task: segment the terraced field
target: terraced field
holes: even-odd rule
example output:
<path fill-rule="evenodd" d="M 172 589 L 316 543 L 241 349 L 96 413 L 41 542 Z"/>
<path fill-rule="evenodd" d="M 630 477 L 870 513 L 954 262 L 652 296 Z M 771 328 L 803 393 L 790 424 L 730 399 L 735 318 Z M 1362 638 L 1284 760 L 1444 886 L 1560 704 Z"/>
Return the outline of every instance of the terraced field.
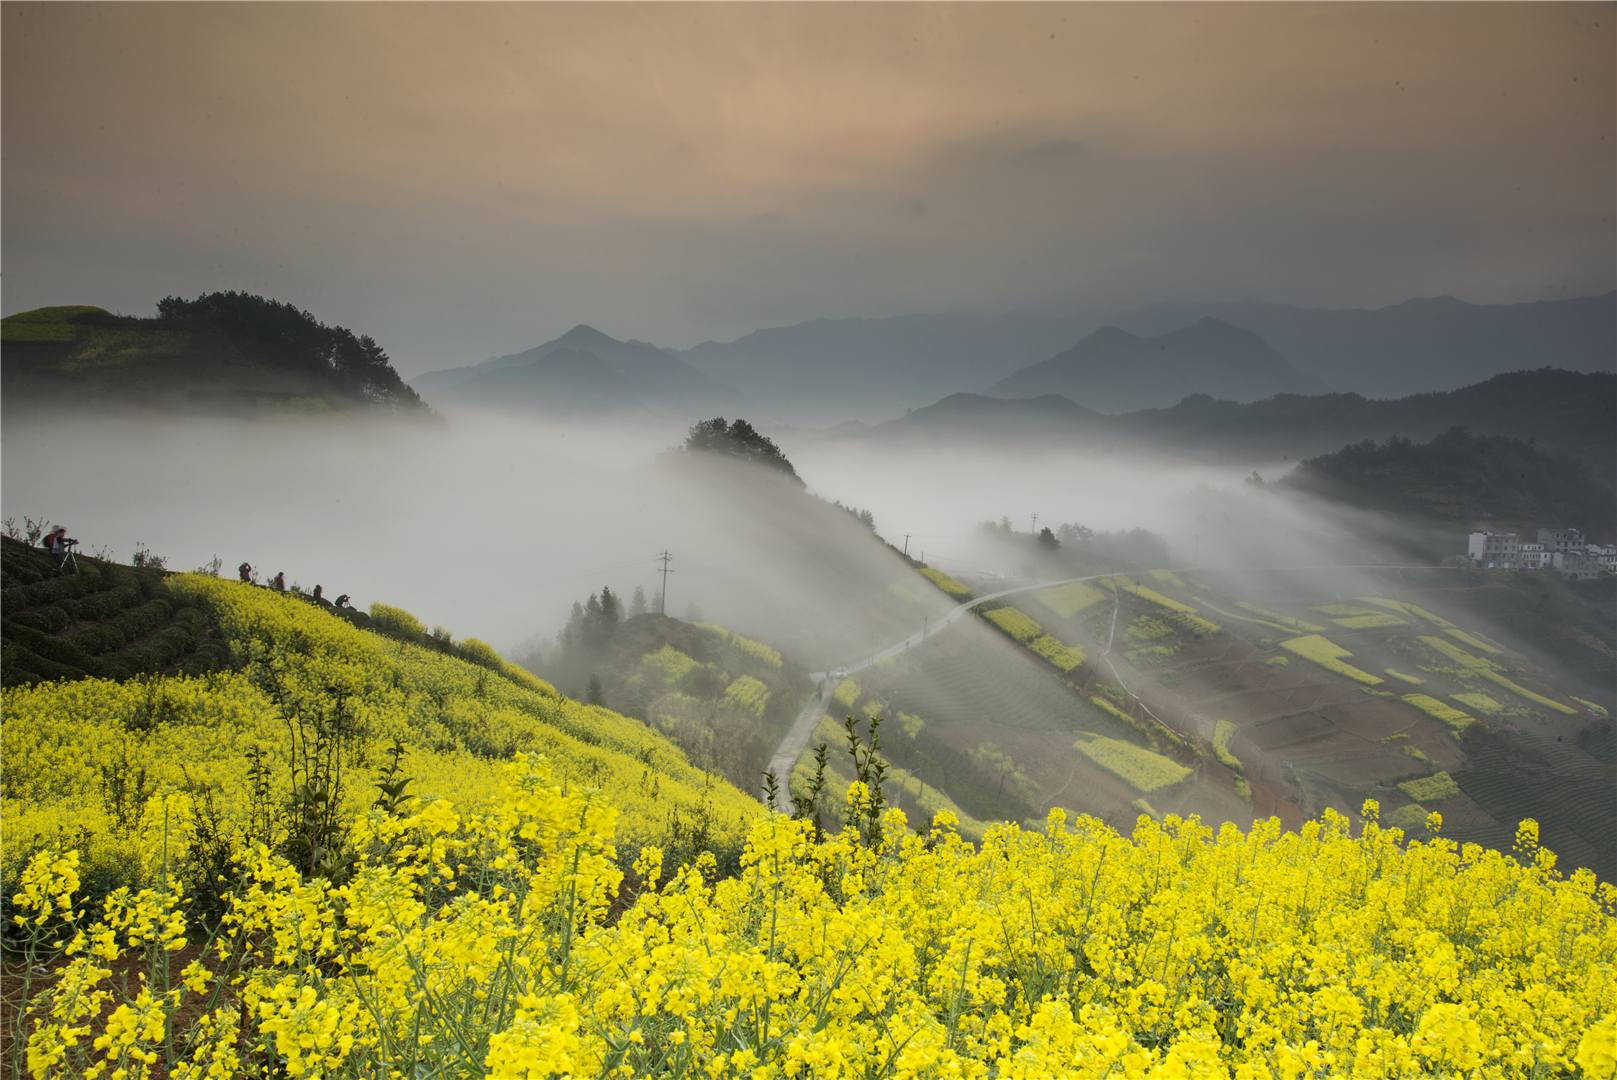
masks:
<path fill-rule="evenodd" d="M 0 560 L 1 672 L 7 685 L 86 676 L 125 678 L 143 674 L 202 673 L 229 665 L 229 652 L 217 621 L 197 598 L 168 589 L 162 574 L 79 556 L 77 574 L 58 574 L 46 552 L 4 537 Z"/>
<path fill-rule="evenodd" d="M 1351 815 L 1366 797 L 1377 798 L 1390 819 L 1423 829 L 1427 811 L 1442 811 L 1445 835 L 1508 848 L 1519 818 L 1541 820 L 1548 845 L 1610 877 L 1617 872 L 1617 763 L 1610 687 L 1560 683 L 1556 666 L 1512 649 L 1494 626 L 1464 615 L 1455 576 L 1390 574 L 1385 583 L 1366 590 L 1364 576 L 1267 587 L 1181 572 L 1112 579 L 1015 596 L 987 604 L 977 625 L 990 639 L 960 635 L 942 649 L 929 644 L 888 679 L 892 700 L 926 718 L 928 735 L 964 752 L 983 742 L 1013 760 L 1043 800 L 1125 821 L 1148 796 L 1153 812 L 1195 810 L 1215 821 L 1276 815 L 1292 826 L 1329 808 Z M 1191 771 L 1182 783 L 1149 791 L 1102 767 L 1100 777 L 1080 771 L 1082 794 L 1073 798 L 1058 770 L 1072 767 L 1069 753 L 1053 745 L 1055 734 L 1067 726 L 1161 753 Z M 1083 655 L 1075 667 L 1053 671 L 1037 644 L 1046 638 Z"/>

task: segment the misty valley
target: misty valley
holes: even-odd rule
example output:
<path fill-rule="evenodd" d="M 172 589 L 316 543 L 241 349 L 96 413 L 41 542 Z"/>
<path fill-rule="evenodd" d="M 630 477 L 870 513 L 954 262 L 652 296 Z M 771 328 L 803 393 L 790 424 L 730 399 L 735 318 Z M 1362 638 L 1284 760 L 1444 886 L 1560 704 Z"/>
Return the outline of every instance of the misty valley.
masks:
<path fill-rule="evenodd" d="M 1540 368 L 1401 400 L 1284 392 L 1244 404 L 1195 392 L 1170 408 L 1101 412 L 1065 396 L 956 395 L 881 423 L 791 424 L 715 381 L 687 377 L 674 354 L 582 327 L 529 352 L 407 386 L 374 341 L 246 293 L 163 303 L 155 320 L 60 307 L 5 318 L 5 891 L 24 922 L 42 860 L 73 843 L 76 878 L 115 896 L 138 885 L 153 813 L 189 834 L 180 896 L 208 911 L 229 904 L 225 872 L 253 844 L 335 887 L 377 858 L 340 821 L 374 803 L 409 829 L 427 806 L 494 812 L 511 762 L 545 761 L 543 775 L 621 808 L 616 865 L 647 889 L 650 857 L 746 881 L 759 821 L 771 813 L 857 847 L 947 830 L 964 853 L 995 849 L 1006 822 L 1036 835 L 1058 818 L 1148 844 L 1193 826 L 1312 831 L 1323 820 L 1520 859 L 1526 821 L 1563 872 L 1617 875 L 1617 748 L 1612 471 L 1616 374 Z M 1577 550 L 1527 570 L 1473 550 L 1477 538 L 1576 528 Z M 61 548 L 46 527 L 66 523 L 80 544 Z"/>
<path fill-rule="evenodd" d="M 1617 56 L 1614 3 L 954 3 L 0 3 L 0 1080 L 1617 1080 Z"/>

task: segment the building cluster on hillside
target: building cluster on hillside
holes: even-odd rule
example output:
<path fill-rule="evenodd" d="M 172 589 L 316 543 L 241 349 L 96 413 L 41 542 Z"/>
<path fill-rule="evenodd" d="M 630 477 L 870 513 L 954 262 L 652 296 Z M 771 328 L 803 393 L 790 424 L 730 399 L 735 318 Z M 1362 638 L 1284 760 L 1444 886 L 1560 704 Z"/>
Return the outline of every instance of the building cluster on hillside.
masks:
<path fill-rule="evenodd" d="M 1617 544 L 1588 544 L 1581 530 L 1573 528 L 1555 529 L 1539 528 L 1536 541 L 1524 543 L 1515 532 L 1474 531 L 1470 533 L 1467 553 L 1474 566 L 1491 569 L 1553 570 L 1571 578 L 1586 580 L 1605 574 L 1617 574 Z"/>

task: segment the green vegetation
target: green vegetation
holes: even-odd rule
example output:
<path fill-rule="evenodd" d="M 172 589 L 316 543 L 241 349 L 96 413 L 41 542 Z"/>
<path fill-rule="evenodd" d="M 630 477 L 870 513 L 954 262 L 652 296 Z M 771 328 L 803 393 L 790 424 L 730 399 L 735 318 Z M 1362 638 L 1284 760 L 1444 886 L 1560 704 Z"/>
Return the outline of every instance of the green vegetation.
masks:
<path fill-rule="evenodd" d="M 771 692 L 767 684 L 750 675 L 742 675 L 735 679 L 726 689 L 724 697 L 727 702 L 745 709 L 755 715 L 761 716 L 767 706 Z"/>
<path fill-rule="evenodd" d="M 175 401 L 231 411 L 313 414 L 352 410 L 384 410 L 425 416 L 427 407 L 394 370 L 385 351 L 372 338 L 323 323 L 295 306 L 241 292 L 214 292 L 189 300 L 169 296 L 159 303 L 156 319 L 116 316 L 94 307 L 52 307 L 10 316 L 0 322 L 0 333 L 6 346 L 5 391 L 29 402 L 118 405 L 133 403 L 174 407 Z"/>
<path fill-rule="evenodd" d="M 1195 608 L 1165 595 L 1147 586 L 1136 584 L 1125 578 L 1117 580 L 1117 586 L 1126 592 L 1172 613 L 1176 621 L 1198 634 L 1210 634 L 1220 630 L 1219 625 L 1201 617 Z"/>
<path fill-rule="evenodd" d="M 232 662 L 224 636 L 211 609 L 192 594 L 172 589 L 169 577 L 155 569 L 139 569 L 78 555 L 79 574 L 58 575 L 45 552 L 5 537 L 0 565 L 4 587 L 0 602 L 0 679 L 7 685 L 94 676 L 119 679 L 142 675 L 201 673 L 228 668 Z"/>
<path fill-rule="evenodd" d="M 665 645 L 656 651 L 645 655 L 641 662 L 645 667 L 656 672 L 663 683 L 670 686 L 679 682 L 689 673 L 699 665 L 695 659 L 669 645 Z"/>
<path fill-rule="evenodd" d="M 1320 635 L 1307 635 L 1289 639 L 1281 643 L 1283 648 L 1328 670 L 1367 685 L 1374 686 L 1381 684 L 1384 679 L 1343 662 L 1341 658 L 1354 655 L 1348 650 L 1344 649 Z"/>
<path fill-rule="evenodd" d="M 1604 718 L 1609 716 L 1608 710 L 1602 706 L 1594 702 L 1578 697 L 1572 697 L 1572 700 L 1581 705 L 1594 715 Z"/>
<path fill-rule="evenodd" d="M 1398 786 L 1407 796 L 1419 803 L 1430 803 L 1453 797 L 1460 793 L 1459 787 L 1447 772 L 1439 772 L 1429 776 L 1401 782 Z"/>
<path fill-rule="evenodd" d="M 1474 655 L 1440 637 L 1425 635 L 1418 638 L 1419 642 L 1459 665 L 1462 670 L 1476 672 L 1494 670 L 1498 667 L 1494 662 Z"/>
<path fill-rule="evenodd" d="M 968 598 L 971 594 L 969 588 L 945 572 L 936 568 L 928 566 L 920 566 L 919 572 L 945 593 L 955 598 Z"/>
<path fill-rule="evenodd" d="M 1358 506 L 1395 513 L 1410 513 L 1457 522 L 1485 520 L 1527 523 L 1549 521 L 1579 522 L 1597 532 L 1610 532 L 1617 523 L 1617 508 L 1608 485 L 1580 458 L 1549 452 L 1516 439 L 1498 435 L 1474 435 L 1456 426 L 1421 445 L 1397 436 L 1381 444 L 1369 441 L 1352 444 L 1335 453 L 1304 461 L 1280 483 Z M 1609 469 L 1610 455 L 1600 468 Z"/>
<path fill-rule="evenodd" d="M 1503 707 L 1499 701 L 1487 694 L 1479 692 L 1461 692 L 1450 695 L 1456 700 L 1479 712 L 1489 715 L 1497 714 L 1502 711 Z"/>
<path fill-rule="evenodd" d="M 1122 740 L 1089 733 L 1082 733 L 1074 748 L 1139 791 L 1149 793 L 1177 784 L 1190 775 L 1191 770 L 1158 753 Z"/>
<path fill-rule="evenodd" d="M 1373 616 L 1378 613 L 1360 606 L 1338 603 L 1316 605 L 1311 610 L 1333 617 Z"/>
<path fill-rule="evenodd" d="M 1383 613 L 1368 613 L 1364 614 L 1331 619 L 1336 625 L 1346 629 L 1365 629 L 1380 628 L 1403 625 L 1407 625 L 1406 621 L 1394 615 Z"/>
<path fill-rule="evenodd" d="M 0 320 L 0 343 L 12 345 L 39 342 L 64 342 L 72 340 L 76 333 L 75 323 L 85 315 L 111 317 L 103 308 L 85 305 L 66 305 L 40 308 L 8 316 Z"/>
<path fill-rule="evenodd" d="M 1042 634 L 1030 643 L 1029 647 L 1037 654 L 1047 660 L 1063 672 L 1069 672 L 1081 665 L 1085 659 L 1085 653 L 1080 647 L 1066 644 L 1048 634 Z"/>
<path fill-rule="evenodd" d="M 1311 633 L 1323 631 L 1326 627 L 1243 601 L 1238 601 L 1236 606 L 1279 624 L 1292 629 Z"/>
<path fill-rule="evenodd" d="M 1440 628 L 1451 628 L 1454 624 L 1424 608 L 1413 603 L 1378 597 L 1361 597 L 1364 602 L 1387 608 L 1391 610 L 1415 616 L 1428 622 Z"/>
<path fill-rule="evenodd" d="M 1527 700 L 1564 715 L 1576 715 L 1578 710 L 1528 689 L 1515 682 L 1496 670 L 1485 670 L 1478 673 L 1483 677 Z"/>
<path fill-rule="evenodd" d="M 852 709 L 860 697 L 860 688 L 858 683 L 850 678 L 844 678 L 838 685 L 833 695 L 834 700 L 846 708 Z"/>
<path fill-rule="evenodd" d="M 1016 608 L 1006 606 L 984 612 L 985 617 L 1016 640 L 1023 643 L 1033 640 L 1043 632 L 1040 624 Z"/>
<path fill-rule="evenodd" d="M 1414 685 L 1423 685 L 1425 680 L 1420 677 L 1402 672 L 1394 669 L 1389 668 L 1385 670 L 1387 674 L 1407 683 Z"/>
<path fill-rule="evenodd" d="M 1465 644 L 1485 652 L 1495 654 L 1500 654 L 1504 651 L 1499 647 L 1478 637 L 1456 627 L 1451 626 L 1444 628 L 1444 632 Z"/>
<path fill-rule="evenodd" d="M 1457 735 L 1476 722 L 1475 718 L 1429 695 L 1415 693 L 1403 695 L 1403 700 L 1430 716 L 1443 722 Z"/>
<path fill-rule="evenodd" d="M 1242 771 L 1242 764 L 1229 748 L 1230 741 L 1240 729 L 1231 721 L 1221 719 L 1216 722 L 1213 745 L 1216 758 L 1227 767 L 1238 772 Z"/>
<path fill-rule="evenodd" d="M 1418 640 L 1431 649 L 1459 665 L 1461 673 L 1480 676 L 1529 701 L 1565 715 L 1576 715 L 1578 710 L 1521 686 L 1501 672 L 1496 662 L 1471 654 L 1442 638 L 1431 636 L 1421 636 Z"/>
<path fill-rule="evenodd" d="M 1104 600 L 1104 593 L 1083 582 L 1074 582 L 1068 584 L 1036 591 L 1032 595 L 1035 600 L 1063 618 L 1069 618 Z"/>
<path fill-rule="evenodd" d="M 791 463 L 773 440 L 755 429 L 749 422 L 741 418 L 729 423 L 723 418 L 715 418 L 692 425 L 683 448 L 688 452 L 719 455 L 758 464 L 782 473 L 801 486 L 802 482 Z"/>

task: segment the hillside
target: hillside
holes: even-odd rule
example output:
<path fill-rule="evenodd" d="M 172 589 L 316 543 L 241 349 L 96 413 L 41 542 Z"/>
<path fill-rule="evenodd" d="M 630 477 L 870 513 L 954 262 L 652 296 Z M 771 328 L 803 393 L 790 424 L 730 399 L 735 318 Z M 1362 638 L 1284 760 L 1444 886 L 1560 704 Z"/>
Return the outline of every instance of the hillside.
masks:
<path fill-rule="evenodd" d="M 1577 459 L 1541 451 L 1534 446 L 1508 437 L 1475 435 L 1455 427 L 1423 444 L 1396 437 L 1379 444 L 1369 440 L 1302 462 L 1281 481 L 1287 487 L 1358 507 L 1421 516 L 1473 526 L 1521 528 L 1579 523 L 1590 537 L 1603 540 L 1617 528 L 1617 493 L 1610 484 L 1597 481 L 1588 465 Z"/>
<path fill-rule="evenodd" d="M 1429 808 L 1442 811 L 1450 835 L 1504 851 L 1518 818 L 1535 818 L 1566 862 L 1609 876 L 1617 871 L 1617 744 L 1613 740 L 1609 592 L 1581 596 L 1559 581 L 1514 584 L 1472 571 L 1370 572 L 1316 568 L 1305 574 L 1098 573 L 1083 545 L 1050 550 L 1021 533 L 1004 541 L 1037 550 L 1039 580 L 1089 575 L 1087 580 L 998 598 L 894 660 L 857 673 L 836 688 L 830 722 L 815 736 L 838 748 L 841 716 L 882 715 L 882 745 L 895 783 L 891 800 L 918 821 L 945 805 L 970 829 L 999 818 L 1037 822 L 1053 809 L 1091 815 L 1125 831 L 1140 813 L 1190 815 L 1244 825 L 1274 815 L 1292 828 L 1332 807 L 1349 815 L 1368 797 L 1400 821 L 1417 821 Z M 1441 772 L 1458 786 L 1430 793 L 1417 781 Z"/>
<path fill-rule="evenodd" d="M 89 562 L 81 575 L 26 581 L 44 557 L 7 540 L 4 755 L 0 770 L 7 839 L 0 875 L 5 897 L 13 894 L 23 862 L 42 845 L 72 842 L 83 850 L 82 874 L 102 890 L 134 880 L 140 821 L 150 795 L 171 787 L 213 815 L 206 824 L 218 844 L 265 843 L 312 870 L 340 879 L 348 842 L 337 822 L 373 803 L 380 783 L 406 778 L 411 797 L 449 796 L 469 810 L 486 805 L 506 764 L 519 754 L 543 754 L 554 774 L 575 784 L 607 788 L 633 839 L 689 849 L 694 837 L 731 859 L 758 802 L 693 765 L 675 745 L 639 721 L 569 700 L 476 641 L 414 643 L 428 635 L 405 613 L 379 605 L 365 628 L 304 598 L 196 574 L 160 575 Z M 137 580 L 153 598 L 126 614 L 94 612 L 138 588 Z M 204 895 L 217 894 L 217 885 L 205 874 L 192 884 Z M 110 631 L 134 635 L 126 646 L 111 647 Z M 20 685 L 42 675 L 57 681 Z"/>
<path fill-rule="evenodd" d="M 1573 371 L 1612 372 L 1617 369 L 1617 292 L 1576 298 L 1511 304 L 1471 304 L 1452 297 L 1422 298 L 1373 309 L 1305 308 L 1257 302 L 1162 304 L 1118 316 L 1121 326 L 1149 335 L 1206 316 L 1227 320 L 1263 336 L 1299 368 L 1331 387 L 1375 397 L 1392 397 L 1453 389 L 1506 372 L 1549 366 Z"/>
<path fill-rule="evenodd" d="M 191 301 L 170 297 L 159 304 L 156 318 L 117 316 L 95 307 L 48 307 L 0 319 L 0 382 L 8 412 L 48 407 L 120 410 L 131 408 L 227 416 L 369 413 L 429 415 L 417 395 L 400 379 L 382 348 L 372 339 L 337 326 L 328 326 L 292 305 L 236 292 L 206 294 Z"/>
<path fill-rule="evenodd" d="M 1285 393 L 1312 393 L 1324 388 L 1318 379 L 1301 373 L 1258 335 L 1217 319 L 1203 318 L 1194 324 L 1154 337 L 1140 337 L 1111 325 L 1094 331 L 1069 350 L 1019 370 L 991 385 L 986 392 L 990 397 L 1013 398 L 1061 395 L 1099 412 L 1116 413 L 1169 405 L 1195 393 L 1237 401 L 1250 401 Z"/>
<path fill-rule="evenodd" d="M 1252 403 L 1221 401 L 1202 395 L 1190 396 L 1172 407 L 1098 417 L 1074 406 L 1065 410 L 1048 399 L 1009 402 L 960 394 L 844 438 L 917 443 L 993 443 L 1003 445 L 1047 445 L 1058 441 L 1073 445 L 1264 463 L 1282 459 L 1298 460 L 1339 449 L 1349 443 L 1395 436 L 1425 440 L 1458 425 L 1480 434 L 1508 436 L 1586 461 L 1600 476 L 1611 476 L 1617 455 L 1617 375 L 1544 369 L 1508 373 L 1462 389 L 1391 400 L 1371 400 L 1355 394 L 1283 395 Z"/>
<path fill-rule="evenodd" d="M 652 612 L 620 613 L 613 598 L 604 614 L 595 595 L 562 632 L 557 646 L 517 657 L 521 664 L 581 699 L 593 701 L 645 722 L 677 744 L 697 766 L 724 777 L 740 789 L 755 792 L 771 753 L 800 706 L 808 688 L 807 672 L 770 646 L 712 622 L 691 623 Z"/>
<path fill-rule="evenodd" d="M 560 337 L 523 352 L 497 357 L 476 365 L 427 373 L 412 380 L 413 387 L 435 404 L 447 408 L 473 406 L 522 415 L 536 415 L 559 419 L 582 416 L 654 414 L 686 418 L 734 409 L 739 396 L 669 352 L 643 342 L 617 340 L 589 326 L 579 325 Z"/>

